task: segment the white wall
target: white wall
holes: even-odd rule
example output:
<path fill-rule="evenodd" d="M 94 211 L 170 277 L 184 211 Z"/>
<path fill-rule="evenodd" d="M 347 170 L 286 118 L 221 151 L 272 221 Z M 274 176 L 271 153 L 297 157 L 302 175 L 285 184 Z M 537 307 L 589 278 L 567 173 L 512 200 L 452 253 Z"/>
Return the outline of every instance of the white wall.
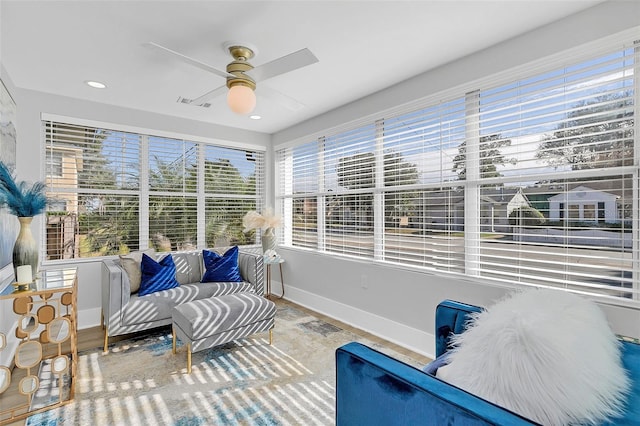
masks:
<path fill-rule="evenodd" d="M 326 254 L 308 252 L 280 247 L 278 251 L 286 261 L 283 265 L 285 289 L 285 298 L 323 313 L 424 354 L 431 355 L 434 351 L 434 322 L 435 308 L 439 302 L 447 298 L 482 305 L 505 295 L 504 289 L 490 286 L 481 286 L 469 280 L 451 277 L 444 274 L 430 274 L 406 268 L 386 266 L 369 261 L 340 258 Z M 280 273 L 273 271 L 274 282 L 272 286 L 274 293 L 280 294 Z"/>
<path fill-rule="evenodd" d="M 286 261 L 283 265 L 285 289 L 285 298 L 360 328 L 431 357 L 434 352 L 435 307 L 445 298 L 482 306 L 488 306 L 507 294 L 508 290 L 490 282 L 471 278 L 451 276 L 443 273 L 428 272 L 364 261 L 336 257 L 331 255 L 280 247 L 278 251 Z M 615 333 L 640 338 L 640 312 L 636 310 L 605 305 L 601 304 Z M 281 285 L 279 273 L 274 269 L 272 288 L 274 293 L 280 294 Z"/>
<path fill-rule="evenodd" d="M 427 354 L 433 354 L 434 308 L 442 300 L 447 298 L 474 304 L 487 305 L 506 294 L 506 290 L 488 283 L 434 273 L 413 271 L 385 266 L 371 262 L 342 259 L 301 250 L 279 248 L 286 261 L 284 265 L 285 297 L 304 305 L 340 319 Z M 294 140 L 413 101 L 418 97 L 427 97 L 538 59 L 623 31 L 633 31 L 640 35 L 640 2 L 606 2 L 586 11 L 418 76 L 397 85 L 273 135 L 274 146 L 290 143 Z M 602 305 L 615 332 L 640 338 L 640 311 Z"/>

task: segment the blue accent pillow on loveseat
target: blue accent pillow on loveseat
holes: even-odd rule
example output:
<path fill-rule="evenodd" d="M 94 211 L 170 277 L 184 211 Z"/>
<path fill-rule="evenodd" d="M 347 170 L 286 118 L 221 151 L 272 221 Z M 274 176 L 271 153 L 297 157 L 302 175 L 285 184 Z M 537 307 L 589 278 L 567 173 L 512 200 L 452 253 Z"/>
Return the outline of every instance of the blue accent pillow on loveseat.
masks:
<path fill-rule="evenodd" d="M 238 262 L 238 246 L 235 246 L 225 252 L 222 256 L 215 252 L 207 250 L 203 250 L 203 259 L 206 270 L 202 278 L 201 282 L 238 282 L 243 281 L 239 271 Z"/>
<path fill-rule="evenodd" d="M 179 286 L 179 282 L 175 279 L 176 268 L 171 255 L 166 256 L 158 262 L 147 255 L 143 253 L 141 264 L 141 281 L 138 295 L 142 296 L 154 293 L 159 291 L 171 289 Z"/>

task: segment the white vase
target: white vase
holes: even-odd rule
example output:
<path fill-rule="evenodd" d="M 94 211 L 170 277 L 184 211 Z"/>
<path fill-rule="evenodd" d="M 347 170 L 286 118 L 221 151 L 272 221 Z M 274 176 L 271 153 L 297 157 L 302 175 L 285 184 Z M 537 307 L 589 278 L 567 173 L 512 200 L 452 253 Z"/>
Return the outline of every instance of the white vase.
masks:
<path fill-rule="evenodd" d="M 277 246 L 277 241 L 275 233 L 275 229 L 272 227 L 268 227 L 264 232 L 261 238 L 263 253 L 269 250 L 274 250 Z"/>
<path fill-rule="evenodd" d="M 17 271 L 18 266 L 30 265 L 32 269 L 32 276 L 35 277 L 38 269 L 38 248 L 30 227 L 33 217 L 18 217 L 20 224 L 20 229 L 13 250 L 13 268 Z"/>

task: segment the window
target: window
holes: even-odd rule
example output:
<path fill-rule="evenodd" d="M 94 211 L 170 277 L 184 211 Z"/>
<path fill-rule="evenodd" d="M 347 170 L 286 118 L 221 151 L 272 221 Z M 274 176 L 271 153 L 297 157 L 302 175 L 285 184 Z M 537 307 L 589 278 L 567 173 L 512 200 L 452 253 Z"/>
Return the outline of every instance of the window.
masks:
<path fill-rule="evenodd" d="M 205 225 L 206 229 L 205 238 L 206 246 L 237 244 L 253 244 L 256 240 L 256 232 L 243 233 L 242 218 L 247 211 L 254 210 L 262 210 L 263 198 L 264 155 L 255 151 L 251 152 L 212 145 L 206 145 L 204 149 Z"/>
<path fill-rule="evenodd" d="M 63 175 L 63 153 L 58 150 L 52 150 L 47 157 L 46 171 L 46 175 L 53 178 L 61 178 Z"/>
<path fill-rule="evenodd" d="M 291 234 L 291 239 L 297 247 L 318 248 L 318 229 L 323 228 L 318 226 L 318 210 L 325 211 L 322 199 L 319 205 L 317 195 L 320 191 L 323 181 L 319 171 L 321 161 L 317 143 L 310 143 L 293 148 L 291 156 L 283 160 L 287 166 L 277 168 L 279 174 L 278 177 L 281 184 L 292 197 L 284 200 L 284 209 L 289 225 L 288 229 Z"/>
<path fill-rule="evenodd" d="M 322 171 L 324 189 L 327 193 L 323 199 L 325 223 L 324 247 L 327 251 L 371 257 L 373 254 L 374 239 L 373 230 L 373 198 L 371 191 L 375 186 L 375 125 L 368 125 L 357 129 L 322 139 L 321 143 L 323 152 Z"/>
<path fill-rule="evenodd" d="M 595 217 L 595 206 L 592 204 L 585 204 L 583 207 L 583 215 L 584 221 L 594 221 Z"/>
<path fill-rule="evenodd" d="M 253 244 L 257 242 L 255 232 L 243 234 L 241 224 L 242 216 L 249 210 L 259 209 L 263 206 L 264 166 L 264 152 L 220 146 L 199 142 L 43 120 L 48 196 L 52 201 L 47 216 L 47 260 L 70 259 L 117 254 L 148 247 L 161 251 L 178 250 L 234 244 Z"/>
<path fill-rule="evenodd" d="M 606 217 L 605 207 L 605 203 L 603 202 L 598 202 L 598 211 L 597 209 L 598 214 L 597 218 L 599 222 L 601 222 L 605 221 Z"/>
<path fill-rule="evenodd" d="M 640 278 L 634 261 L 640 253 L 637 214 L 639 169 L 634 139 L 637 104 L 637 49 L 631 43 L 572 62 L 497 84 L 495 80 L 439 102 L 427 101 L 414 111 L 388 112 L 379 118 L 276 149 L 278 173 L 277 198 L 285 215 L 284 244 L 380 261 L 478 277 L 496 281 L 562 288 L 617 300 L 640 299 Z"/>

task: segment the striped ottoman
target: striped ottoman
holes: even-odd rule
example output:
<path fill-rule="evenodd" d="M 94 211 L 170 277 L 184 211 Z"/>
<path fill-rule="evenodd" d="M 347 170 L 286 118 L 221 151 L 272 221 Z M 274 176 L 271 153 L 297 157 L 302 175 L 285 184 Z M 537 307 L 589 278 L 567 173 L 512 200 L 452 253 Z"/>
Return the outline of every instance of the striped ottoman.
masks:
<path fill-rule="evenodd" d="M 263 297 L 250 292 L 243 292 L 193 301 L 176 306 L 172 311 L 173 331 L 173 353 L 176 354 L 176 337 L 187 344 L 187 373 L 191 373 L 191 354 L 196 352 L 259 332 L 269 330 L 269 343 L 272 344 L 272 331 L 276 309 L 275 303 Z"/>

